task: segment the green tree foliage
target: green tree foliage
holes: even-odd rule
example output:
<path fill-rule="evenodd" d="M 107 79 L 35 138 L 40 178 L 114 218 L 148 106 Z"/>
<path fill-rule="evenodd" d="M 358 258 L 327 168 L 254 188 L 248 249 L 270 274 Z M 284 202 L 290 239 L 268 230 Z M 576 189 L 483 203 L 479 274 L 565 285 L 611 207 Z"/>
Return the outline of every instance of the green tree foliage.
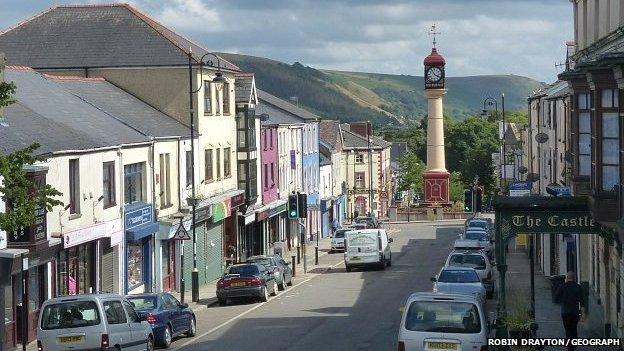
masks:
<path fill-rule="evenodd" d="M 462 179 L 462 173 L 455 171 L 450 173 L 450 186 L 449 190 L 450 200 L 453 202 L 463 201 L 464 197 L 464 191 L 465 187 L 464 183 Z"/>
<path fill-rule="evenodd" d="M 43 161 L 43 158 L 32 154 L 40 147 L 36 142 L 26 148 L 6 155 L 0 155 L 0 177 L 4 178 L 0 189 L 0 195 L 8 205 L 6 213 L 0 213 L 0 230 L 11 232 L 27 227 L 33 224 L 35 220 L 35 213 L 38 208 L 44 208 L 50 212 L 54 206 L 63 204 L 53 197 L 63 195 L 48 184 L 39 184 L 34 181 L 27 174 L 25 167 Z M 14 83 L 0 83 L 0 107 L 8 106 L 14 102 L 13 95 L 15 88 Z"/>
<path fill-rule="evenodd" d="M 417 193 L 422 194 L 424 190 L 423 187 L 423 173 L 426 167 L 425 163 L 418 158 L 413 152 L 407 152 L 400 161 L 400 165 L 402 172 L 402 176 L 399 183 L 399 190 L 412 190 Z"/>

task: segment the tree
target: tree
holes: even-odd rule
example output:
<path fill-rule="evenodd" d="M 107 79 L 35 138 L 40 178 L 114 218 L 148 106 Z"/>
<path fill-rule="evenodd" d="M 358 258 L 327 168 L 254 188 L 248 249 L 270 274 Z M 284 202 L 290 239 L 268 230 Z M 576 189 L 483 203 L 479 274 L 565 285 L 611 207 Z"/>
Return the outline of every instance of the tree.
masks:
<path fill-rule="evenodd" d="M 48 184 L 39 184 L 28 176 L 25 167 L 43 161 L 45 158 L 33 154 L 39 147 L 39 143 L 34 143 L 27 148 L 5 155 L 0 155 L 0 178 L 4 179 L 0 187 L 0 194 L 7 205 L 7 213 L 0 213 L 0 230 L 8 232 L 14 232 L 31 225 L 36 221 L 35 213 L 38 208 L 44 208 L 48 211 L 52 210 L 54 206 L 62 205 L 62 201 L 53 198 L 62 194 Z M 0 107 L 6 107 L 14 102 L 13 95 L 15 88 L 15 84 L 2 82 L 0 86 Z"/>
<path fill-rule="evenodd" d="M 423 172 L 425 171 L 426 167 L 425 163 L 420 160 L 413 152 L 407 152 L 400 161 L 400 166 L 402 174 L 399 184 L 399 190 L 412 190 L 418 193 L 423 193 L 424 189 L 423 176 Z"/>
<path fill-rule="evenodd" d="M 462 174 L 456 171 L 455 172 L 451 172 L 450 177 L 449 194 L 451 202 L 463 201 L 464 197 L 464 183 L 462 180 Z"/>
<path fill-rule="evenodd" d="M 480 144 L 468 151 L 461 176 L 462 181 L 466 184 L 473 184 L 476 175 L 479 177 L 478 184 L 483 185 L 485 193 L 489 193 L 494 189 L 495 183 L 494 172 L 491 155 L 492 151 L 491 145 Z"/>

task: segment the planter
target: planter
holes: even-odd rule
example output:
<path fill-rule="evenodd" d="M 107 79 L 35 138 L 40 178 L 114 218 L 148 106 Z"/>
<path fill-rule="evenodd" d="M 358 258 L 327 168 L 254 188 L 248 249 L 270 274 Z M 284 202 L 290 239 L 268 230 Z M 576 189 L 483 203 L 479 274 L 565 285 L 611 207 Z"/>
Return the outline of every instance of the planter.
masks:
<path fill-rule="evenodd" d="M 531 338 L 532 334 L 531 330 L 521 329 L 510 329 L 509 331 L 508 329 L 508 334 L 509 338 L 518 339 L 526 339 Z"/>

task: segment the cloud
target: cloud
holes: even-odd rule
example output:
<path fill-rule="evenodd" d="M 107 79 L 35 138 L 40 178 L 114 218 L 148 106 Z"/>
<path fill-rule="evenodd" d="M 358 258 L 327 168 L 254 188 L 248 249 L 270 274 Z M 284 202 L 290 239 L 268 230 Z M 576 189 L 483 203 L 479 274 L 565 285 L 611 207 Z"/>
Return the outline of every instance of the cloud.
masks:
<path fill-rule="evenodd" d="M 404 74 L 422 74 L 422 60 L 431 49 L 431 38 L 426 34 L 432 23 L 437 23 L 442 33 L 438 40 L 440 50 L 446 58 L 448 74 L 456 76 L 483 74 L 519 74 L 545 81 L 554 81 L 558 72 L 554 64 L 563 60 L 565 56 L 564 41 L 573 39 L 572 18 L 572 6 L 567 0 L 305 0 L 130 0 L 139 9 L 194 40 L 215 51 L 228 51 L 272 58 L 290 63 L 297 61 L 320 68 Z M 5 27 L 33 13 L 33 2 L 15 2 L 9 14 L 0 14 L 0 26 Z M 51 5 L 52 0 L 34 1 L 41 9 Z"/>

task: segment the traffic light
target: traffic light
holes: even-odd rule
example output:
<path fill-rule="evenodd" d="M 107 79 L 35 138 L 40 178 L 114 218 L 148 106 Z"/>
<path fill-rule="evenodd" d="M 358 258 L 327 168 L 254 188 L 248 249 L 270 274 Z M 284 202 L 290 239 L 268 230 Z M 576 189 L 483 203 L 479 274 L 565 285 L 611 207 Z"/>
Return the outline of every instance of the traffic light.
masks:
<path fill-rule="evenodd" d="M 467 212 L 472 212 L 472 189 L 466 189 L 464 192 L 464 211 Z"/>
<path fill-rule="evenodd" d="M 297 194 L 298 198 L 298 217 L 301 218 L 307 218 L 307 194 L 303 193 L 299 193 Z"/>
<path fill-rule="evenodd" d="M 288 198 L 288 218 L 291 219 L 297 219 L 299 214 L 298 209 L 298 195 L 296 194 L 290 194 Z"/>
<path fill-rule="evenodd" d="M 482 201 L 483 189 L 480 187 L 477 188 L 475 203 L 476 208 L 475 212 L 482 212 Z"/>

